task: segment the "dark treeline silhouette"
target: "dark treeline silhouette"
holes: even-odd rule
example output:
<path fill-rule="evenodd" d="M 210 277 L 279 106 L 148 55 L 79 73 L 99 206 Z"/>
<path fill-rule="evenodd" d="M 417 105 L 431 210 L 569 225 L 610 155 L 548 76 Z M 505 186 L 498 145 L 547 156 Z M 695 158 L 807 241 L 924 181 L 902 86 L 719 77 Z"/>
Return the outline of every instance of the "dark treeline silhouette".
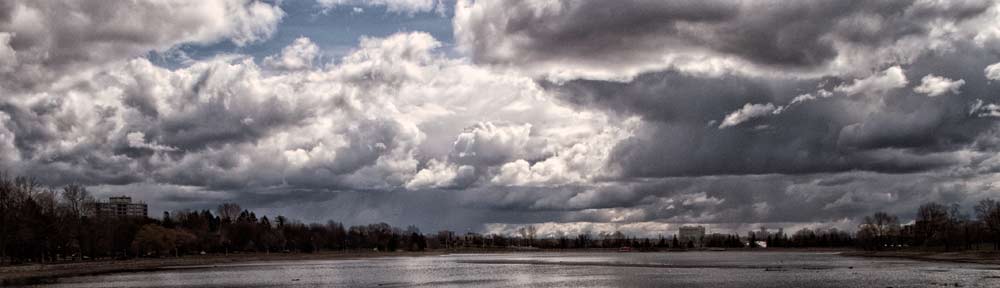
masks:
<path fill-rule="evenodd" d="M 373 250 L 384 251 L 407 250 L 418 251 L 427 248 L 426 238 L 414 225 L 403 230 L 384 223 L 348 227 L 333 221 L 322 224 L 306 224 L 278 216 L 271 219 L 240 208 L 238 204 L 228 203 L 220 205 L 214 213 L 208 210 L 165 213 L 160 220 L 143 217 L 124 217 L 101 215 L 93 211 L 94 198 L 80 185 L 68 185 L 59 191 L 43 187 L 34 179 L 0 174 L 0 264 L 49 262 L 72 260 L 173 256 L 208 253 L 253 252 L 313 252 L 321 250 Z"/>
<path fill-rule="evenodd" d="M 834 228 L 826 229 L 815 229 L 804 228 L 799 230 L 790 236 L 780 232 L 769 234 L 765 237 L 755 238 L 759 235 L 752 235 L 748 236 L 748 246 L 752 248 L 759 247 L 755 242 L 762 241 L 766 243 L 767 247 L 776 248 L 829 248 L 850 247 L 855 245 L 855 238 L 851 233 Z"/>
<path fill-rule="evenodd" d="M 961 213 L 957 205 L 947 206 L 931 203 L 920 206 L 914 224 L 901 226 L 897 217 L 882 212 L 866 217 L 855 235 L 835 229 L 816 230 L 802 229 L 789 236 L 782 233 L 751 233 L 745 237 L 735 234 L 710 234 L 697 239 L 681 239 L 675 235 L 652 238 L 631 237 L 620 232 L 571 235 L 538 238 L 536 226 L 524 226 L 511 235 L 468 233 L 460 236 L 448 230 L 426 235 L 413 225 L 403 229 L 384 223 L 346 227 L 337 221 L 307 224 L 280 216 L 260 216 L 233 203 L 224 203 L 213 210 L 165 212 L 161 218 L 109 216 L 93 212 L 95 200 L 82 185 L 68 185 L 59 190 L 43 187 L 34 179 L 0 174 L 0 264 L 175 256 L 215 253 L 259 252 L 306 253 L 321 251 L 421 251 L 427 249 L 616 249 L 623 247 L 644 251 L 702 248 L 756 248 L 761 241 L 769 247 L 857 247 L 870 250 L 903 249 L 959 250 L 980 249 L 985 244 L 991 244 L 992 249 L 1000 249 L 1000 203 L 989 198 L 977 204 L 974 218 Z"/>
<path fill-rule="evenodd" d="M 255 213 L 247 210 L 241 210 L 237 204 L 227 203 L 220 206 L 218 216 L 207 210 L 197 211 L 183 211 L 172 214 L 164 213 L 163 220 L 144 226 L 136 236 L 136 245 L 131 246 L 140 255 L 161 254 L 172 251 L 177 254 L 194 252 L 223 253 L 240 251 L 247 252 L 314 252 L 322 250 L 347 250 L 368 249 L 382 251 L 404 250 L 415 251 L 425 250 L 426 239 L 415 226 L 411 226 L 404 230 L 382 223 L 345 228 L 341 223 L 330 221 L 324 224 L 306 224 L 279 216 L 271 220 L 266 215 L 258 219 Z M 147 245 L 144 239 L 154 239 Z M 154 242 L 158 239 L 168 239 L 159 243 Z"/>
<path fill-rule="evenodd" d="M 865 218 L 857 233 L 859 247 L 868 250 L 918 249 L 923 250 L 941 250 L 946 251 L 981 250 L 985 244 L 993 250 L 1000 250 L 1000 203 L 992 199 L 983 199 L 974 208 L 974 215 L 964 214 L 956 203 L 949 206 L 937 203 L 928 203 L 919 207 L 913 224 L 901 225 L 897 217 L 885 213 L 879 212 Z"/>

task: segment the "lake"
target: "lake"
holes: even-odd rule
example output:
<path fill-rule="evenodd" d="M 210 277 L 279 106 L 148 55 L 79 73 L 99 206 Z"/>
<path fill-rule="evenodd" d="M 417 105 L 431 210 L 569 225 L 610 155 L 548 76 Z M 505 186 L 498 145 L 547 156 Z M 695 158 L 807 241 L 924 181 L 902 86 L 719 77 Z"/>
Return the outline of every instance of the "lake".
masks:
<path fill-rule="evenodd" d="M 1000 287 L 1000 267 L 986 265 L 919 261 L 896 259 L 846 257 L 831 253 L 785 252 L 726 252 L 617 253 L 611 252 L 481 254 L 457 254 L 438 256 L 379 258 L 351 260 L 264 262 L 209 266 L 172 267 L 158 271 L 61 278 L 57 283 L 33 287 L 410 287 L 414 286 L 439 287 L 734 287 Z"/>

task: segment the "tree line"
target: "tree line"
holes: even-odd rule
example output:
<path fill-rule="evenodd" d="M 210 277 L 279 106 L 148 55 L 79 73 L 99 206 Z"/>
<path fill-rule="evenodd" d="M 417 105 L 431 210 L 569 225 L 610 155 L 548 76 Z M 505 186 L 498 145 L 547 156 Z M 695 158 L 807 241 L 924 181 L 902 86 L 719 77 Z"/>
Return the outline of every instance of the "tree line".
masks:
<path fill-rule="evenodd" d="M 426 237 L 414 226 L 401 229 L 382 223 L 347 227 L 337 222 L 307 224 L 280 216 L 272 218 L 262 217 L 233 203 L 221 204 L 214 212 L 207 210 L 193 211 L 187 210 L 164 214 L 161 220 L 144 217 L 122 217 L 93 213 L 94 199 L 82 185 L 69 185 L 60 190 L 43 187 L 34 178 L 14 177 L 0 173 L 0 264 L 39 263 L 61 261 L 173 256 L 196 254 L 241 252 L 314 252 L 322 250 L 369 250 L 388 251 L 403 250 L 420 251 L 428 247 Z"/>
<path fill-rule="evenodd" d="M 349 226 L 334 221 L 307 224 L 281 216 L 261 216 L 234 203 L 224 203 L 213 210 L 185 210 L 166 213 L 159 219 L 105 215 L 94 211 L 95 200 L 84 186 L 73 184 L 57 189 L 42 186 L 34 179 L 0 174 L 0 264 L 175 256 L 198 254 L 252 252 L 308 253 L 320 251 L 399 251 L 421 251 L 427 249 L 500 249 L 521 248 L 540 249 L 618 248 L 626 246 L 641 250 L 680 249 L 707 247 L 743 247 L 740 236 L 715 234 L 697 240 L 697 245 L 692 239 L 682 240 L 675 237 L 641 238 L 628 236 L 620 232 L 538 238 L 536 226 L 524 226 L 513 235 L 483 235 L 472 233 L 460 235 L 450 231 L 441 231 L 435 234 L 424 234 L 416 227 L 397 228 L 385 223 Z M 795 246 L 818 245 L 813 236 L 801 237 L 797 235 L 784 242 Z"/>
<path fill-rule="evenodd" d="M 921 205 L 918 209 L 913 223 L 901 225 L 898 217 L 881 212 L 865 217 L 857 233 L 858 247 L 868 250 L 912 249 L 954 251 L 984 249 L 983 245 L 992 246 L 992 250 L 1000 250 L 1000 202 L 989 198 L 976 203 L 972 215 L 963 213 L 958 204 L 946 205 L 933 202 Z"/>
<path fill-rule="evenodd" d="M 440 231 L 435 234 L 424 234 L 415 226 L 400 228 L 384 223 L 349 226 L 334 221 L 307 224 L 281 216 L 260 216 L 233 203 L 224 203 L 213 210 L 185 210 L 166 213 L 159 219 L 100 215 L 93 211 L 95 201 L 84 186 L 72 184 L 58 189 L 44 187 L 32 178 L 16 177 L 0 173 L 0 264 L 191 255 L 196 254 L 252 252 L 310 253 L 320 251 L 420 251 L 428 249 L 573 249 L 630 247 L 642 251 L 670 249 L 755 247 L 758 241 L 765 241 L 768 247 L 856 247 L 873 250 L 896 249 L 932 249 L 952 251 L 981 248 L 982 244 L 992 244 L 992 249 L 1000 249 L 1000 202 L 991 199 L 981 200 L 972 216 L 963 214 L 957 205 L 947 206 L 931 202 L 919 207 L 914 223 L 901 225 L 897 217 L 882 212 L 866 217 L 856 233 L 830 229 L 801 229 L 790 236 L 783 233 L 751 233 L 745 237 L 737 234 L 710 234 L 698 239 L 681 239 L 675 235 L 652 238 L 631 237 L 620 232 L 572 235 L 538 238 L 536 226 L 525 226 L 511 235 L 469 233 L 462 235 L 449 231 Z"/>

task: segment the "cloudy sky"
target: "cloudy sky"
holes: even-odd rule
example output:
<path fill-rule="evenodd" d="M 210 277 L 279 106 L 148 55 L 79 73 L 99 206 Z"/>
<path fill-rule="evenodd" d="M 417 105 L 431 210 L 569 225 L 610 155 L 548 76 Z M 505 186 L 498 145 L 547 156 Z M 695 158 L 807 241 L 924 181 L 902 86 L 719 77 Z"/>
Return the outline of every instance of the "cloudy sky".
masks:
<path fill-rule="evenodd" d="M 352 224 L 379 222 L 459 231 L 504 232 L 526 224 L 538 224 L 542 235 L 620 230 L 635 235 L 671 234 L 682 224 L 707 224 L 713 232 L 744 231 L 763 224 L 772 227 L 855 227 L 861 216 L 882 210 L 910 220 L 919 204 L 934 201 L 959 204 L 968 210 L 979 199 L 1000 196 L 1000 125 L 1000 2 L 975 0 L 627 1 L 306 0 L 84 1 L 13 0 L 0 2 L 0 170 L 35 177 L 51 186 L 82 182 L 98 197 L 123 194 L 148 202 L 154 217 L 165 210 L 210 208 L 231 201 L 264 214 L 279 214 L 307 221 L 337 220 Z"/>

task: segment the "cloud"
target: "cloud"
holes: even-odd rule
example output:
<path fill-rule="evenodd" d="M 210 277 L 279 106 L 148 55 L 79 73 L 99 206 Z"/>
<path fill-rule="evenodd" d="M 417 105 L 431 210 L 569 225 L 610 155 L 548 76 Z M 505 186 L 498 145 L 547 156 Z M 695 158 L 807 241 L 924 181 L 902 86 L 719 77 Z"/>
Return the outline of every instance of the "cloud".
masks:
<path fill-rule="evenodd" d="M 388 12 L 412 15 L 416 13 L 424 13 L 433 11 L 443 16 L 446 5 L 440 0 L 317 0 L 317 3 L 324 8 L 329 9 L 341 6 L 356 6 L 379 7 L 384 7 Z M 359 11 L 355 7 L 355 12 Z"/>
<path fill-rule="evenodd" d="M 969 116 L 986 117 L 1000 117 L 1000 106 L 992 103 L 985 103 L 980 99 L 976 99 L 971 106 L 969 110 Z"/>
<path fill-rule="evenodd" d="M 10 45 L 10 42 L 14 34 L 6 32 L 2 32 L 0 35 L 0 73 L 9 73 L 16 67 L 18 62 L 17 53 Z"/>
<path fill-rule="evenodd" d="M 177 150 L 177 148 L 165 146 L 160 145 L 155 142 L 150 143 L 146 141 L 144 133 L 140 132 L 132 132 L 126 134 L 126 139 L 128 147 L 132 148 L 143 149 L 160 150 L 169 151 L 173 151 Z"/>
<path fill-rule="evenodd" d="M 990 80 L 1000 80 L 1000 63 L 995 63 L 990 65 L 989 65 L 984 69 L 985 77 Z"/>
<path fill-rule="evenodd" d="M 982 113 L 978 114 L 981 117 L 1000 117 L 1000 106 L 999 106 L 995 104 L 985 104 L 981 109 Z"/>
<path fill-rule="evenodd" d="M 516 224 L 498 223 L 491 223 L 486 225 L 485 230 L 486 233 L 502 235 L 519 236 L 518 229 L 531 225 L 536 228 L 536 237 L 556 238 L 561 237 L 574 238 L 581 234 L 588 234 L 592 237 L 598 238 L 611 235 L 616 232 L 620 232 L 631 237 L 649 237 L 654 238 L 660 236 L 667 236 L 675 234 L 680 225 L 673 225 L 655 222 L 617 223 L 583 222 L 545 222 L 541 223 Z"/>
<path fill-rule="evenodd" d="M 687 1 L 655 2 L 643 1 L 585 2 L 552 0 L 530 2 L 465 0 L 457 2 L 454 24 L 458 46 L 479 63 L 515 68 L 540 77 L 566 80 L 575 78 L 617 80 L 627 80 L 641 73 L 671 68 L 690 73 L 716 75 L 728 73 L 789 75 L 858 74 L 891 64 L 907 63 L 925 52 L 953 49 L 953 40 L 983 38 L 982 33 L 992 17 L 990 13 L 994 3 L 987 1 L 966 1 L 951 3 L 936 1 L 881 1 L 876 3 L 812 1 L 800 1 L 778 5 L 765 1 Z"/>
<path fill-rule="evenodd" d="M 802 103 L 815 100 L 818 98 L 825 98 L 833 96 L 833 93 L 829 91 L 822 89 L 814 93 L 801 94 L 792 99 L 792 101 L 786 106 L 791 106 Z"/>
<path fill-rule="evenodd" d="M 15 147 L 2 157 L 14 160 L 3 166 L 27 173 L 46 170 L 51 184 L 77 182 L 92 184 L 133 185 L 146 182 L 224 192 L 237 200 L 251 197 L 234 191 L 258 191 L 294 197 L 344 190 L 452 189 L 503 184 L 493 182 L 507 164 L 531 160 L 533 176 L 517 183 L 555 185 L 586 182 L 588 178 L 609 174 L 603 169 L 607 153 L 626 132 L 602 114 L 568 108 L 550 98 L 529 78 L 511 74 L 500 74 L 459 60 L 447 59 L 434 50 L 441 44 L 427 33 L 400 33 L 381 38 L 362 38 L 358 48 L 335 64 L 320 67 L 284 57 L 315 45 L 301 37 L 284 49 L 283 55 L 265 58 L 261 67 L 250 57 L 235 55 L 195 61 L 181 68 L 160 68 L 142 57 L 110 64 L 95 73 L 83 73 L 72 85 L 50 87 L 39 93 L 25 93 L 3 101 L 0 107 L 4 130 L 0 130 L 0 145 Z"/>
<path fill-rule="evenodd" d="M 920 85 L 914 88 L 914 92 L 925 94 L 930 97 L 934 97 L 942 95 L 949 92 L 953 94 L 959 94 L 961 86 L 965 85 L 965 80 L 960 79 L 958 80 L 952 80 L 948 78 L 932 75 L 934 74 L 928 74 L 922 78 L 922 81 Z"/>
<path fill-rule="evenodd" d="M 938 58 L 959 59 L 976 54 L 968 49 L 919 59 L 907 70 L 894 66 L 856 78 L 828 77 L 791 79 L 787 78 L 693 75 L 672 71 L 641 74 L 630 82 L 579 80 L 546 84 L 561 98 L 580 107 L 599 107 L 622 117 L 636 116 L 641 119 L 631 136 L 616 144 L 608 164 L 623 177 L 692 177 L 705 175 L 788 174 L 833 173 L 857 170 L 887 173 L 910 173 L 940 169 L 964 163 L 960 150 L 993 124 L 968 117 L 969 96 L 989 93 L 984 81 L 970 81 L 967 75 L 982 73 L 969 68 L 968 62 L 983 62 L 978 58 L 956 61 L 931 61 Z M 911 75 L 926 75 L 935 70 L 946 71 L 966 79 L 962 94 L 955 97 L 924 97 L 905 88 Z M 727 115 L 732 115 L 730 123 L 756 119 L 745 115 L 775 115 L 779 110 L 780 115 L 749 129 L 716 129 Z M 714 120 L 714 126 L 705 126 Z"/>
<path fill-rule="evenodd" d="M 920 203 L 938 201 L 968 205 L 996 193 L 998 103 L 991 63 L 1000 62 L 994 52 L 996 4 L 980 1 L 917 1 L 864 2 L 804 1 L 774 6 L 764 2 L 704 1 L 647 2 L 499 1 L 459 1 L 453 25 L 457 46 L 420 31 L 363 37 L 341 57 L 319 64 L 327 39 L 302 37 L 287 43 L 263 43 L 276 32 L 285 13 L 275 5 L 251 1 L 221 1 L 177 7 L 156 2 L 125 5 L 26 3 L 0 4 L 0 117 L 0 170 L 45 177 L 46 184 L 85 183 L 100 195 L 133 193 L 159 210 L 212 207 L 221 201 L 235 201 L 268 215 L 281 214 L 310 221 L 334 219 L 353 224 L 384 221 L 397 225 L 419 224 L 423 230 L 461 229 L 502 232 L 536 223 L 545 234 L 624 231 L 636 235 L 668 234 L 681 224 L 707 224 L 714 231 L 741 231 L 760 225 L 794 227 L 855 227 L 859 217 L 881 209 L 908 218 Z M 188 57 L 176 65 L 160 66 L 150 56 L 228 40 L 238 53 Z M 392 14 L 424 13 L 441 8 L 438 2 L 337 1 L 332 4 L 384 8 Z M 125 14 L 147 17 L 149 25 L 133 25 Z M 278 52 L 259 53 L 275 45 L 288 45 Z M 72 22 L 77 13 L 94 25 Z"/>
<path fill-rule="evenodd" d="M 292 44 L 282 49 L 281 54 L 265 57 L 262 64 L 274 69 L 294 70 L 307 69 L 313 67 L 313 62 L 319 55 L 319 48 L 309 38 L 303 37 L 299 37 Z"/>
<path fill-rule="evenodd" d="M 427 167 L 417 172 L 411 180 L 406 184 L 406 188 L 413 190 L 431 188 L 444 188 L 462 185 L 466 186 L 471 183 L 463 183 L 475 180 L 475 167 L 467 165 L 458 166 L 439 161 L 433 159 L 428 162 Z"/>
<path fill-rule="evenodd" d="M 727 115 L 719 126 L 719 129 L 735 126 L 752 119 L 770 114 L 776 114 L 778 108 L 776 108 L 772 103 L 762 104 L 752 104 L 748 103 L 742 108 Z"/>
<path fill-rule="evenodd" d="M 227 0 L 223 1 L 185 1 L 181 2 L 163 1 L 116 3 L 96 2 L 74 3 L 39 1 L 16 1 L 0 7 L 0 15 L 7 15 L 0 22 L 0 30 L 6 33 L 0 39 L 6 42 L 6 49 L 0 48 L 6 63 L 16 65 L 1 75 L 0 85 L 5 89 L 32 89 L 40 85 L 45 86 L 63 77 L 65 72 L 85 70 L 93 66 L 143 55 L 151 51 L 164 51 L 181 44 L 210 44 L 227 40 L 237 45 L 242 46 L 269 38 L 274 32 L 284 13 L 278 6 L 252 0 Z M 11 60 L 9 51 L 12 47 L 17 59 Z"/>
<path fill-rule="evenodd" d="M 909 83 L 904 72 L 899 66 L 894 66 L 863 79 L 858 79 L 848 85 L 837 86 L 835 90 L 840 92 L 844 92 L 848 95 L 862 95 L 875 97 L 880 96 L 891 90 L 905 87 Z"/>
<path fill-rule="evenodd" d="M 913 217 L 917 206 L 929 201 L 943 201 L 957 203 L 967 208 L 996 189 L 987 184 L 995 177 L 982 175 L 966 180 L 947 180 L 947 173 L 889 174 L 864 172 L 791 176 L 783 175 L 743 175 L 662 179 L 629 186 L 625 189 L 608 191 L 610 195 L 631 195 L 615 202 L 607 197 L 557 214 L 557 221 L 527 217 L 513 218 L 510 223 L 487 223 L 485 230 L 501 234 L 528 225 L 537 225 L 540 234 L 544 230 L 555 235 L 585 233 L 610 233 L 617 230 L 639 236 L 676 233 L 677 226 L 691 224 L 705 225 L 713 231 L 724 233 L 741 232 L 761 226 L 784 227 L 787 232 L 804 227 L 834 227 L 851 230 L 861 221 L 860 217 L 851 216 L 883 211 L 906 218 Z M 559 203 L 567 197 L 577 197 L 583 193 L 552 193 L 536 194 L 507 192 L 496 198 L 507 199 L 514 197 L 539 197 L 550 203 Z M 548 213 L 537 209 L 520 212 L 527 215 Z M 566 206 L 552 206 L 548 209 L 558 209 Z M 562 195 L 547 199 L 552 194 Z M 493 202 L 498 207 L 502 203 Z"/>
<path fill-rule="evenodd" d="M 454 150 L 449 157 L 455 162 L 474 165 L 485 165 L 489 166 L 503 163 L 515 157 L 525 157 L 531 129 L 531 124 L 516 125 L 514 124 L 498 126 L 490 122 L 482 122 L 469 127 L 463 132 L 458 135 L 454 143 Z"/>

